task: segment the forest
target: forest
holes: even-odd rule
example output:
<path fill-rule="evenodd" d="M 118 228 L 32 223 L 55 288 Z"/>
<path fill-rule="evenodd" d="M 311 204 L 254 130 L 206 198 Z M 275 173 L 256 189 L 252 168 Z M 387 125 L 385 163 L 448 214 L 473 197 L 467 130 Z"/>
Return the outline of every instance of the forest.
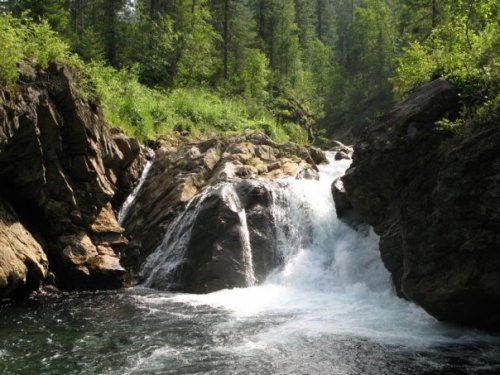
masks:
<path fill-rule="evenodd" d="M 2 0 L 0 5 L 0 80 L 7 85 L 17 80 L 19 60 L 30 59 L 44 67 L 51 59 L 79 66 L 87 93 L 97 93 L 110 122 L 142 140 L 178 131 L 196 135 L 239 132 L 247 128 L 261 129 L 278 141 L 292 140 L 299 143 L 326 141 L 328 137 L 368 126 L 381 114 L 418 86 L 439 77 L 445 77 L 463 90 L 464 106 L 461 118 L 445 124 L 450 129 L 479 117 L 498 112 L 499 60 L 500 43 L 497 0 L 200 0 Z"/>
<path fill-rule="evenodd" d="M 500 367 L 500 0 L 0 0 L 0 375 L 53 374 L 252 374 L 499 375 Z"/>

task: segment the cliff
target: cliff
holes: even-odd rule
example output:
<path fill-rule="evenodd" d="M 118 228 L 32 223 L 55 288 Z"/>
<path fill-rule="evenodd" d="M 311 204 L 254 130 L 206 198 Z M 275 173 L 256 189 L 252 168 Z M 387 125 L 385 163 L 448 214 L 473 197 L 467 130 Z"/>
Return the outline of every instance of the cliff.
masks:
<path fill-rule="evenodd" d="M 96 101 L 81 98 L 76 87 L 76 72 L 66 66 L 51 64 L 47 71 L 37 69 L 27 62 L 21 65 L 22 74 L 16 86 L 0 92 L 0 297 L 13 296 L 36 289 L 44 283 L 54 284 L 63 289 L 104 289 L 122 287 L 125 271 L 120 264 L 116 251 L 127 243 L 122 229 L 117 223 L 112 203 L 117 207 L 130 191 L 138 178 L 143 160 L 140 144 L 119 132 L 110 130 Z"/>
<path fill-rule="evenodd" d="M 366 222 L 373 226 L 380 238 L 380 250 L 384 263 L 392 274 L 395 287 L 400 295 L 416 303 L 439 319 L 494 330 L 500 330 L 500 129 L 497 122 L 466 126 L 458 131 L 450 132 L 435 123 L 445 117 L 453 119 L 459 111 L 459 94 L 457 89 L 444 80 L 438 80 L 422 87 L 381 119 L 377 125 L 367 131 L 355 148 L 353 163 L 342 180 L 350 203 Z"/>
<path fill-rule="evenodd" d="M 238 191 L 240 203 L 253 210 L 248 219 L 250 224 L 255 223 L 251 239 L 263 249 L 261 262 L 264 272 L 269 272 L 274 263 L 264 209 L 268 198 L 258 186 L 243 184 L 242 179 L 259 176 L 269 178 L 286 176 L 316 177 L 316 164 L 326 159 L 322 151 L 312 147 L 308 149 L 290 143 L 279 146 L 262 133 L 248 133 L 239 137 L 198 141 L 178 135 L 173 139 L 152 142 L 155 156 L 153 165 L 122 226 L 117 222 L 117 211 L 138 182 L 148 154 L 137 141 L 108 126 L 97 101 L 83 97 L 78 86 L 78 72 L 65 65 L 51 64 L 47 70 L 38 69 L 28 62 L 20 64 L 21 76 L 16 86 L 0 91 L 0 298 L 23 295 L 44 285 L 53 285 L 66 290 L 85 290 L 118 288 L 123 287 L 128 270 L 137 272 L 149 254 L 157 248 L 174 220 L 181 214 L 190 200 L 198 194 L 224 181 L 241 181 Z M 214 190 L 212 198 L 197 222 L 197 241 L 190 249 L 194 266 L 185 269 L 185 290 L 206 291 L 239 285 L 239 255 L 229 245 L 225 247 L 220 243 L 235 243 L 231 238 L 241 224 L 232 204 Z"/>

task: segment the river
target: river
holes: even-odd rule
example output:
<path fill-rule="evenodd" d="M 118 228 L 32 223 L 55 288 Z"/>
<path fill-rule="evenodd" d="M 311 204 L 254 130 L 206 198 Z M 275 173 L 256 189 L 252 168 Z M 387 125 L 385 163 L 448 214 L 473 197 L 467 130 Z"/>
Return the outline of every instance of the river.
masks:
<path fill-rule="evenodd" d="M 320 180 L 286 180 L 272 183 L 275 196 L 274 215 L 281 228 L 276 249 L 284 259 L 284 266 L 276 270 L 262 285 L 221 291 L 205 295 L 193 295 L 160 291 L 139 286 L 123 291 L 36 296 L 21 305 L 0 307 L 0 374 L 346 374 L 500 374 L 500 337 L 436 321 L 419 307 L 396 296 L 378 252 L 376 235 L 368 231 L 357 233 L 336 219 L 330 186 L 333 179 L 343 174 L 349 161 L 335 161 L 330 153 L 331 164 L 320 167 Z"/>

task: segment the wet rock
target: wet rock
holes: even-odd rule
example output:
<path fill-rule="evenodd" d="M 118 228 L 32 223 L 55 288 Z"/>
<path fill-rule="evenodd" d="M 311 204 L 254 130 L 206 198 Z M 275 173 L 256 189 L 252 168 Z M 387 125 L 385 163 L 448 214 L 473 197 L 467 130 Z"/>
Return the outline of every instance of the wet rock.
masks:
<path fill-rule="evenodd" d="M 380 123 L 368 130 L 356 147 L 353 164 L 343 179 L 349 201 L 380 236 L 380 249 L 383 261 L 392 274 L 394 283 L 400 295 L 413 301 L 439 319 L 494 330 L 500 330 L 500 238 L 497 233 L 500 226 L 500 147 L 500 131 L 496 120 L 479 124 L 468 132 L 448 133 L 438 129 L 436 122 L 444 117 L 453 119 L 459 111 L 459 99 L 457 90 L 445 80 L 438 80 L 424 86 L 382 118 Z"/>
<path fill-rule="evenodd" d="M 362 226 L 366 224 L 361 216 L 354 208 L 349 200 L 342 182 L 341 178 L 337 178 L 332 184 L 332 194 L 334 199 L 337 217 L 352 228 L 358 231 Z"/>
<path fill-rule="evenodd" d="M 120 207 L 133 190 L 138 182 L 142 171 L 147 160 L 151 160 L 154 155 L 147 149 L 140 145 L 137 140 L 124 134 L 121 130 L 112 127 L 111 132 L 111 136 L 113 141 L 116 145 L 122 155 L 119 161 L 119 169 L 123 172 L 117 174 L 116 190 L 111 202 L 115 210 L 119 210 Z"/>
<path fill-rule="evenodd" d="M 216 139 L 201 141 L 185 140 L 179 139 L 162 142 L 160 147 L 156 151 L 156 158 L 151 171 L 125 221 L 126 235 L 130 242 L 123 252 L 123 260 L 130 269 L 138 271 L 147 256 L 159 246 L 169 226 L 192 198 L 209 187 L 220 183 L 255 178 L 317 178 L 317 168 L 307 149 L 291 143 L 278 145 L 262 132 L 251 132 L 243 135 L 224 140 Z"/>
<path fill-rule="evenodd" d="M 324 151 L 319 148 L 312 146 L 308 146 L 308 151 L 311 157 L 315 164 L 319 165 L 320 164 L 328 164 L 328 160 Z"/>
<path fill-rule="evenodd" d="M 341 142 L 336 140 L 332 140 L 330 143 L 329 148 L 332 151 L 339 152 L 343 152 L 348 155 L 351 156 L 353 153 L 354 149 L 350 146 L 346 145 Z"/>
<path fill-rule="evenodd" d="M 338 151 L 335 155 L 335 159 L 336 161 L 343 160 L 351 160 L 351 158 L 349 154 L 342 150 L 340 151 Z"/>
<path fill-rule="evenodd" d="M 148 279 L 148 286 L 163 289 L 167 288 L 194 293 L 207 293 L 222 289 L 248 286 L 263 280 L 280 262 L 275 253 L 275 229 L 272 215 L 269 209 L 272 199 L 263 182 L 249 181 L 243 180 L 237 183 L 223 183 L 211 189 L 206 195 L 195 198 L 190 208 L 195 216 L 190 226 L 183 222 L 180 232 L 175 232 L 178 238 L 186 237 L 188 241 L 184 250 L 183 261 L 174 271 L 167 266 L 164 271 L 156 272 Z M 183 243 L 171 237 L 162 252 L 175 251 L 179 250 L 170 248 L 170 243 L 177 244 Z M 167 263 L 172 262 L 168 258 Z"/>

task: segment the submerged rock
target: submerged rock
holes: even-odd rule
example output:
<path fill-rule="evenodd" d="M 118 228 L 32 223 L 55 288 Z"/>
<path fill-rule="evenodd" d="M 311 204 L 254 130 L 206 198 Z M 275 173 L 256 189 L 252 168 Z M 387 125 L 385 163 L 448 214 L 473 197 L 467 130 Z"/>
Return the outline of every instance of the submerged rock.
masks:
<path fill-rule="evenodd" d="M 445 117 L 452 119 L 458 114 L 459 99 L 457 90 L 445 80 L 437 80 L 421 88 L 384 117 L 379 124 L 368 131 L 356 147 L 353 164 L 342 180 L 346 188 L 348 200 L 380 236 L 380 249 L 383 261 L 392 274 L 394 283 L 400 295 L 413 301 L 439 319 L 489 329 L 500 330 L 500 239 L 498 234 L 500 226 L 500 128 L 493 122 L 478 125 L 468 132 L 453 134 L 440 130 L 435 123 Z"/>

